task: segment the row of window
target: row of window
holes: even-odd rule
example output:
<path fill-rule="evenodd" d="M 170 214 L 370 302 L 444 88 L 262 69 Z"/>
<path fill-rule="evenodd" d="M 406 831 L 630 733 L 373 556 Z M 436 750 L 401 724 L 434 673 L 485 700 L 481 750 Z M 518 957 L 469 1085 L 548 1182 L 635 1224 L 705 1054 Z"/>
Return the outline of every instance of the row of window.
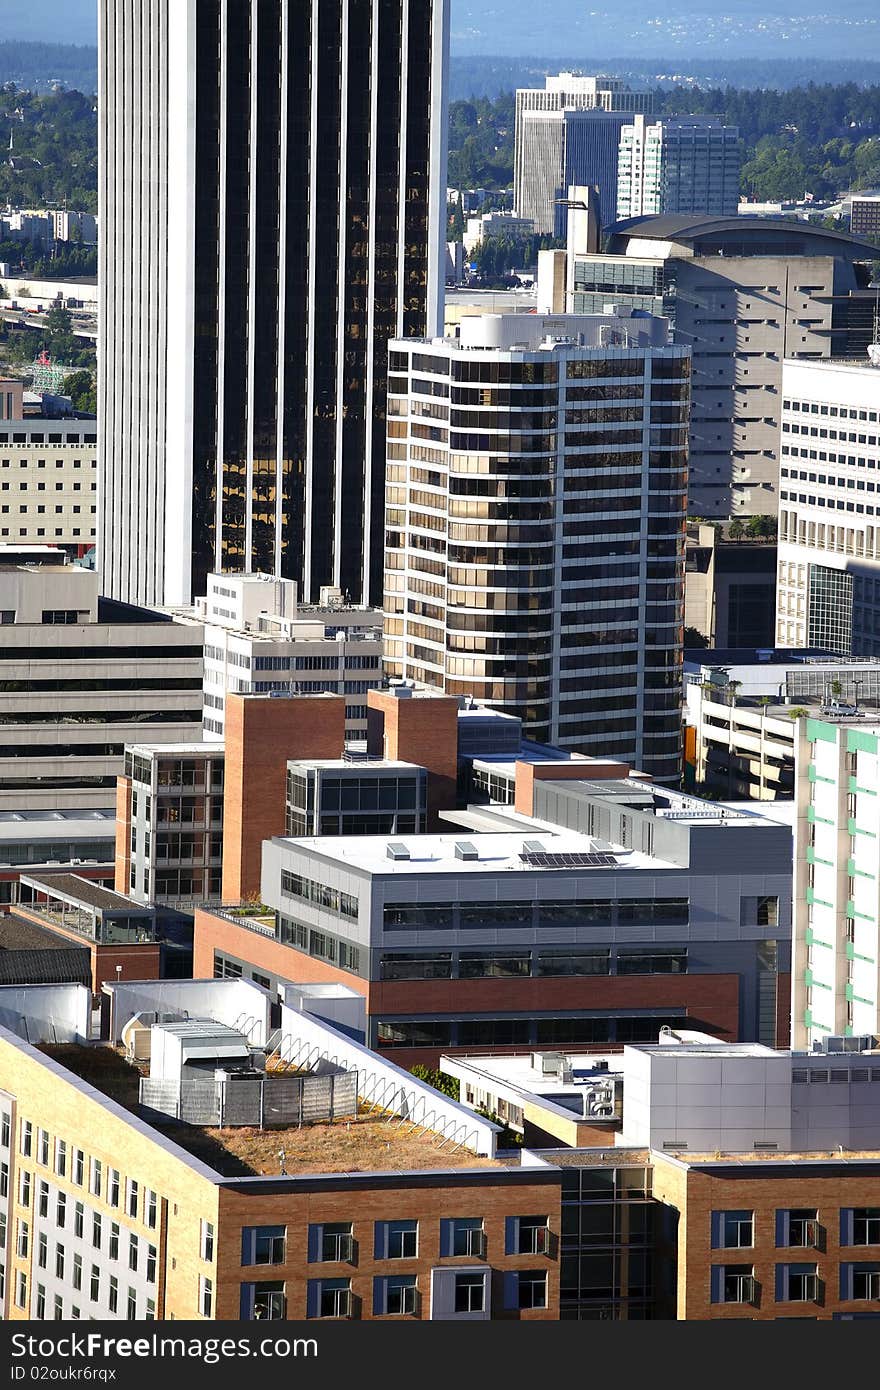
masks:
<path fill-rule="evenodd" d="M 825 1242 L 825 1228 L 820 1221 L 820 1213 L 816 1208 L 778 1209 L 775 1214 L 775 1244 L 777 1248 L 808 1248 L 823 1249 Z M 747 1210 L 713 1211 L 711 1237 L 713 1249 L 749 1248 L 755 1245 L 755 1213 Z M 841 1208 L 839 1215 L 839 1242 L 842 1247 L 857 1246 L 880 1246 L 880 1207 L 872 1208 Z"/>
<path fill-rule="evenodd" d="M 361 1316 L 361 1299 L 352 1287 L 350 1279 L 308 1280 L 306 1314 L 307 1318 L 352 1319 Z M 421 1306 L 421 1291 L 416 1274 L 373 1278 L 372 1284 L 372 1316 L 395 1315 L 418 1316 Z M 286 1289 L 283 1281 L 241 1284 L 240 1316 L 244 1320 L 281 1320 L 288 1318 Z M 542 1309 L 547 1307 L 548 1286 L 547 1271 L 508 1271 L 504 1283 L 504 1303 L 506 1308 Z M 489 1295 L 489 1272 L 456 1272 L 452 1277 L 450 1311 L 462 1314 L 479 1314 L 487 1311 Z"/>
<path fill-rule="evenodd" d="M 359 1246 L 352 1222 L 310 1224 L 308 1228 L 308 1263 L 357 1263 Z M 487 1259 L 488 1242 L 482 1217 L 454 1217 L 440 1220 L 440 1256 L 464 1256 Z M 288 1235 L 287 1226 L 242 1227 L 241 1262 L 243 1266 L 260 1265 L 283 1265 L 287 1262 Z M 414 1219 L 373 1222 L 373 1258 L 378 1259 L 416 1259 L 419 1252 L 419 1221 Z M 545 1214 L 508 1217 L 505 1223 L 505 1254 L 547 1254 L 550 1250 L 549 1217 Z"/>
<path fill-rule="evenodd" d="M 123 1183 L 120 1171 L 94 1156 L 88 1157 L 82 1149 L 59 1137 L 54 1139 L 54 1153 L 51 1136 L 46 1129 L 34 1126 L 30 1120 L 21 1118 L 19 1130 L 19 1152 L 23 1158 L 29 1158 L 63 1178 L 68 1178 L 76 1186 L 85 1187 L 88 1179 L 88 1190 L 93 1195 L 104 1200 L 111 1208 L 122 1208 L 128 1217 L 140 1221 L 151 1230 L 158 1226 L 158 1193 L 128 1176 Z M 20 1200 L 22 1206 L 29 1206 L 33 1174 L 22 1168 L 20 1175 Z M 9 1148 L 11 1117 L 5 1110 L 0 1117 L 0 1147 Z M 41 1181 L 40 1192 L 48 1191 L 48 1185 Z M 8 1182 L 8 1166 L 4 1165 L 7 1177 Z"/>
<path fill-rule="evenodd" d="M 815 1263 L 775 1264 L 775 1279 L 774 1298 L 776 1302 L 795 1302 L 816 1303 L 824 1300 L 825 1283 Z M 759 1301 L 763 1292 L 752 1265 L 716 1265 L 711 1269 L 711 1302 L 716 1303 L 733 1303 L 755 1305 Z M 880 1302 L 880 1263 L 868 1264 L 841 1264 L 839 1268 L 839 1296 L 841 1300 Z"/>
<path fill-rule="evenodd" d="M 386 903 L 384 910 L 384 927 L 386 931 L 476 927 L 531 926 L 562 928 L 596 924 L 609 925 L 616 921 L 622 924 L 687 924 L 689 920 L 689 903 L 687 898 L 668 898 L 603 900 L 555 900 L 469 903 L 459 906 L 451 903 L 435 904 Z"/>
<path fill-rule="evenodd" d="M 28 1311 L 28 1277 L 26 1271 L 18 1270 L 16 1277 L 14 1300 L 16 1307 L 29 1312 L 34 1319 L 46 1321 L 50 1317 L 45 1286 L 37 1281 L 33 1308 Z M 63 1296 L 57 1292 L 53 1297 L 51 1316 L 52 1320 L 82 1320 L 82 1306 L 72 1301 L 65 1307 Z M 90 1302 L 96 1303 L 100 1300 L 102 1272 L 99 1266 L 92 1264 L 88 1293 Z M 108 1289 L 108 1305 L 111 1315 L 120 1310 L 119 1285 L 117 1277 L 110 1275 Z M 133 1321 L 139 1317 L 137 1290 L 128 1286 L 126 1298 L 126 1318 Z M 156 1320 L 156 1299 L 148 1297 L 144 1304 L 143 1320 Z M 0 1300 L 4 1296 L 3 1271 L 0 1271 Z M 81 1281 L 74 1288 L 82 1289 Z"/>
<path fill-rule="evenodd" d="M 380 959 L 380 979 L 395 980 L 547 976 L 635 975 L 661 973 L 686 973 L 688 966 L 687 947 L 618 949 L 613 960 L 611 949 L 583 950 L 508 951 L 495 953 L 460 951 L 454 959 L 453 952 L 435 952 L 428 955 L 399 952 L 383 954 Z"/>

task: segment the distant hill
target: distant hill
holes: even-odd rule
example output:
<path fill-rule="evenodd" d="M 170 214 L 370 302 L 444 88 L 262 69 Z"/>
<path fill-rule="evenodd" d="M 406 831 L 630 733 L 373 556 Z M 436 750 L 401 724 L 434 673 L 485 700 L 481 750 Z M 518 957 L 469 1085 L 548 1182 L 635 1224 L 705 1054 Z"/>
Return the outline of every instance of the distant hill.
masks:
<path fill-rule="evenodd" d="M 30 0 L 1 0 L 0 11 L 2 15 L 2 35 L 5 40 L 43 42 L 49 35 L 56 44 L 95 45 L 97 41 L 97 0 L 40 0 L 39 4 Z"/>
<path fill-rule="evenodd" d="M 68 90 L 76 90 L 91 96 L 97 89 L 97 48 L 60 43 L 39 43 L 7 40 L 0 42 L 0 86 L 13 82 L 18 88 L 38 92 L 45 92 L 58 83 Z"/>
<path fill-rule="evenodd" d="M 851 81 L 864 85 L 880 84 L 880 60 L 752 59 L 684 59 L 681 55 L 639 60 L 625 56 L 575 51 L 556 58 L 518 58 L 501 55 L 478 55 L 452 54 L 450 66 L 450 99 L 454 101 L 483 96 L 492 98 L 520 87 L 543 87 L 545 74 L 568 70 L 617 76 L 635 87 L 695 85 L 702 88 L 723 87 L 786 90 L 811 83 L 837 85 Z"/>

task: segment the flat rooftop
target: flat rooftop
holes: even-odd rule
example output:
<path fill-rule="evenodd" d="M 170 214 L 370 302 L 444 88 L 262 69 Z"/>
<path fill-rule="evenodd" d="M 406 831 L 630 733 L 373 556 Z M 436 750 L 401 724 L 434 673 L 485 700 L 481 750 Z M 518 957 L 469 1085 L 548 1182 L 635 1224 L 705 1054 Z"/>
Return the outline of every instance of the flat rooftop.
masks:
<path fill-rule="evenodd" d="M 555 784 L 549 779 L 550 785 L 556 785 L 571 797 L 594 800 L 602 799 L 653 814 L 658 819 L 668 819 L 681 824 L 718 825 L 735 824 L 739 827 L 761 827 L 769 822 L 760 809 L 761 802 L 754 802 L 754 809 L 735 809 L 630 777 L 626 779 L 567 779 Z"/>
<path fill-rule="evenodd" d="M 300 849 L 316 862 L 329 862 L 377 876 L 407 876 L 415 874 L 475 875 L 515 871 L 529 873 L 556 871 L 577 872 L 592 870 L 679 868 L 675 864 L 569 830 L 545 831 L 539 827 L 528 832 L 482 833 L 469 840 L 466 831 L 459 835 L 278 837 L 275 842 Z M 467 844 L 466 854 L 475 857 L 461 857 L 456 848 Z"/>
<path fill-rule="evenodd" d="M 288 760 L 287 766 L 291 769 L 297 768 L 349 772 L 361 772 L 365 775 L 395 772 L 410 773 L 423 770 L 421 765 L 399 760 L 390 760 L 378 757 L 374 758 L 367 756 L 352 756 L 352 757 L 333 759 L 316 759 L 304 758 Z"/>
<path fill-rule="evenodd" d="M 88 948 L 84 946 L 80 948 L 73 945 L 69 939 L 18 915 L 14 911 L 0 916 L 0 952 L 16 951 L 71 950 L 81 949 L 85 952 Z"/>
<path fill-rule="evenodd" d="M 269 1128 L 238 1127 L 218 1129 L 142 1120 L 148 1127 L 175 1143 L 225 1177 L 281 1175 L 281 1149 L 287 1175 L 495 1167 L 502 1166 L 495 1160 L 477 1156 L 468 1150 L 439 1147 L 438 1135 L 402 1132 L 396 1118 L 362 1114 L 355 1117 L 311 1125 Z M 138 1095 L 140 1077 L 145 1074 L 113 1047 L 43 1044 L 39 1050 L 125 1108 L 139 1116 Z"/>
<path fill-rule="evenodd" d="M 35 886 L 50 897 L 62 898 L 103 910 L 123 911 L 140 914 L 149 913 L 149 909 L 131 899 L 75 874 L 74 873 L 21 874 L 21 882 Z"/>

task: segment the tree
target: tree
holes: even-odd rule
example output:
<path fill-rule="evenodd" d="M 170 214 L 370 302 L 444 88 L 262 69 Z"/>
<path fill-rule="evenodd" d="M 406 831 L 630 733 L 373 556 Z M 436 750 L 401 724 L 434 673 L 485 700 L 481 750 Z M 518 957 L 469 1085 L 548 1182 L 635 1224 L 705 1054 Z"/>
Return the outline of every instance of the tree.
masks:
<path fill-rule="evenodd" d="M 738 518 L 734 518 L 730 523 L 728 527 L 728 537 L 733 540 L 739 540 L 745 535 L 745 527 L 742 521 Z"/>
<path fill-rule="evenodd" d="M 803 717 L 808 717 L 809 712 L 806 708 L 798 706 L 788 708 L 787 713 L 789 718 L 795 721 Z"/>
<path fill-rule="evenodd" d="M 436 1069 L 429 1068 L 421 1064 L 416 1064 L 410 1070 L 412 1075 L 455 1101 L 460 1101 L 460 1084 L 458 1079 Z"/>
<path fill-rule="evenodd" d="M 684 628 L 683 639 L 683 644 L 685 649 L 704 649 L 709 647 L 708 638 L 695 627 L 689 626 Z"/>
<path fill-rule="evenodd" d="M 70 397 L 75 410 L 80 413 L 93 415 L 97 413 L 96 384 L 93 372 L 86 370 L 80 370 L 66 375 L 63 385 L 64 394 Z"/>

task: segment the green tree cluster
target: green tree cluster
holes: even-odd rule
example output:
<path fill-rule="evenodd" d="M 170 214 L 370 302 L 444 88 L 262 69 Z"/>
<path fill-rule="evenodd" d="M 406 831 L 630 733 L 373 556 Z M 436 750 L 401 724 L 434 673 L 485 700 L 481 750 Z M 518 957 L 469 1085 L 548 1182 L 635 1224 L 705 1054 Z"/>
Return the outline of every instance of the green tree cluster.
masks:
<path fill-rule="evenodd" d="M 13 149 L 0 163 L 0 206 L 23 207 L 63 207 L 94 212 L 97 208 L 97 100 L 74 90 L 41 95 L 19 90 L 13 82 L 0 88 L 0 148 L 8 153 L 11 136 Z"/>

